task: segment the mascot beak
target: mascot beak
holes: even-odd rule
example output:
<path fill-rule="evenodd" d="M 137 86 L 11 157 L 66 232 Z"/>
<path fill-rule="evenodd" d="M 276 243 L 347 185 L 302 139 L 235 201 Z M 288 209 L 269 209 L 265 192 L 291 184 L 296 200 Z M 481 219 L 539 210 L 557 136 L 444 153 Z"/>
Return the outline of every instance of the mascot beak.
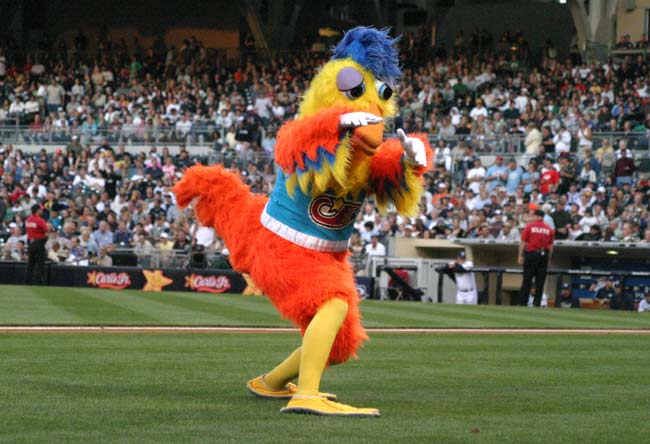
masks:
<path fill-rule="evenodd" d="M 376 124 L 370 124 L 366 126 L 356 127 L 350 140 L 350 142 L 352 147 L 363 151 L 366 155 L 370 156 L 374 155 L 375 151 L 383 141 L 384 133 L 384 121 Z M 381 109 L 374 103 L 365 111 L 378 116 L 382 116 Z"/>

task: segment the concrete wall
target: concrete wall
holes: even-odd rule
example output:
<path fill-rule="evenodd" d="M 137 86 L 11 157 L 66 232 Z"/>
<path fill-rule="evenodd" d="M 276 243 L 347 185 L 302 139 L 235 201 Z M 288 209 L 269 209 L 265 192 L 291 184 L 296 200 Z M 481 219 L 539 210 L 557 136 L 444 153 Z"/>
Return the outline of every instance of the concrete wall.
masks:
<path fill-rule="evenodd" d="M 622 36 L 629 34 L 633 43 L 637 41 L 644 32 L 644 19 L 646 9 L 650 9 L 650 0 L 635 0 L 636 8 L 629 12 L 625 10 L 624 0 L 619 0 L 616 16 L 616 41 L 618 42 Z"/>
<path fill-rule="evenodd" d="M 440 25 L 438 31 L 439 38 L 448 46 L 452 45 L 456 32 L 462 30 L 467 40 L 476 28 L 486 28 L 494 37 L 495 43 L 505 31 L 515 32 L 521 29 L 532 50 L 536 51 L 543 45 L 547 38 L 551 38 L 555 46 L 560 51 L 560 56 L 566 56 L 574 27 L 568 6 L 555 3 L 523 2 L 506 2 L 500 1 L 493 4 L 457 4 L 448 14 Z"/>
<path fill-rule="evenodd" d="M 108 28 L 114 43 L 124 36 L 127 44 L 131 44 L 133 36 L 138 36 L 143 47 L 150 46 L 156 36 L 161 35 L 165 37 L 166 43 L 179 45 L 184 38 L 194 34 L 207 47 L 230 48 L 239 46 L 239 28 L 241 16 L 238 3 L 215 0 L 195 0 L 188 2 L 142 0 L 139 1 L 115 0 L 108 2 L 94 2 L 79 0 L 53 0 L 47 2 L 46 27 L 53 41 L 63 35 L 70 45 L 73 37 L 81 27 L 89 40 L 90 49 L 94 47 L 99 29 L 104 25 Z"/>

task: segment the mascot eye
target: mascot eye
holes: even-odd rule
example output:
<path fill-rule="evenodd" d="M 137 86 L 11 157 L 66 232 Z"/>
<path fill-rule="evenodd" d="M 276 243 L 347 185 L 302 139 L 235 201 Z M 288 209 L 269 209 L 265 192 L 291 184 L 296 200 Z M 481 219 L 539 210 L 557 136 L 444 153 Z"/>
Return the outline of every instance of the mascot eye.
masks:
<path fill-rule="evenodd" d="M 387 84 L 386 83 L 382 83 L 377 87 L 379 97 L 384 100 L 387 100 L 391 98 L 393 93 L 393 89 Z"/>
<path fill-rule="evenodd" d="M 362 74 L 354 68 L 350 67 L 344 67 L 337 75 L 336 83 L 338 89 L 350 99 L 353 100 L 362 96 L 365 91 L 365 86 Z"/>
<path fill-rule="evenodd" d="M 361 84 L 351 89 L 344 92 L 347 97 L 352 100 L 354 100 L 362 96 L 365 91 L 365 85 L 366 84 L 362 83 Z"/>

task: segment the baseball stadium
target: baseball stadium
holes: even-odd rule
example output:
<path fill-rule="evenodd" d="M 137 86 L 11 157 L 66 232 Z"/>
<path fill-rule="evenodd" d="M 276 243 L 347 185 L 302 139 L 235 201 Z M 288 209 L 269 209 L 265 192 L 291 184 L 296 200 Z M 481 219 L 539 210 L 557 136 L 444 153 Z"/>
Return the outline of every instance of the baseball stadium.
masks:
<path fill-rule="evenodd" d="M 550 443 L 641 443 L 650 441 L 650 171 L 650 0 L 291 0 L 91 2 L 76 0 L 0 0 L 0 339 L 0 443 Z"/>

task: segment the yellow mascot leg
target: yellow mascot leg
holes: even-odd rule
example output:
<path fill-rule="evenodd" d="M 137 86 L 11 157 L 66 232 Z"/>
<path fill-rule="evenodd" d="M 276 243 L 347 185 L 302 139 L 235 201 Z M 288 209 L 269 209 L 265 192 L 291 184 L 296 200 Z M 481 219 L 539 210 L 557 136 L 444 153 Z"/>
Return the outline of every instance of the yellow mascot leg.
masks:
<path fill-rule="evenodd" d="M 304 334 L 300 365 L 298 390 L 286 407 L 280 410 L 284 413 L 303 413 L 333 416 L 379 416 L 379 410 L 368 408 L 357 408 L 343 404 L 337 403 L 322 397 L 319 392 L 320 381 L 337 333 L 343 322 L 347 313 L 348 303 L 340 299 L 332 299 L 325 303 L 319 310 L 310 323 Z"/>
<path fill-rule="evenodd" d="M 263 398 L 282 399 L 287 399 L 292 397 L 297 391 L 297 387 L 294 383 L 290 382 L 297 377 L 300 369 L 301 355 L 301 348 L 297 348 L 292 354 L 276 367 L 268 373 L 248 381 L 247 386 L 248 390 L 255 395 Z M 319 396 L 332 400 L 336 399 L 336 395 L 329 393 L 319 393 Z"/>

